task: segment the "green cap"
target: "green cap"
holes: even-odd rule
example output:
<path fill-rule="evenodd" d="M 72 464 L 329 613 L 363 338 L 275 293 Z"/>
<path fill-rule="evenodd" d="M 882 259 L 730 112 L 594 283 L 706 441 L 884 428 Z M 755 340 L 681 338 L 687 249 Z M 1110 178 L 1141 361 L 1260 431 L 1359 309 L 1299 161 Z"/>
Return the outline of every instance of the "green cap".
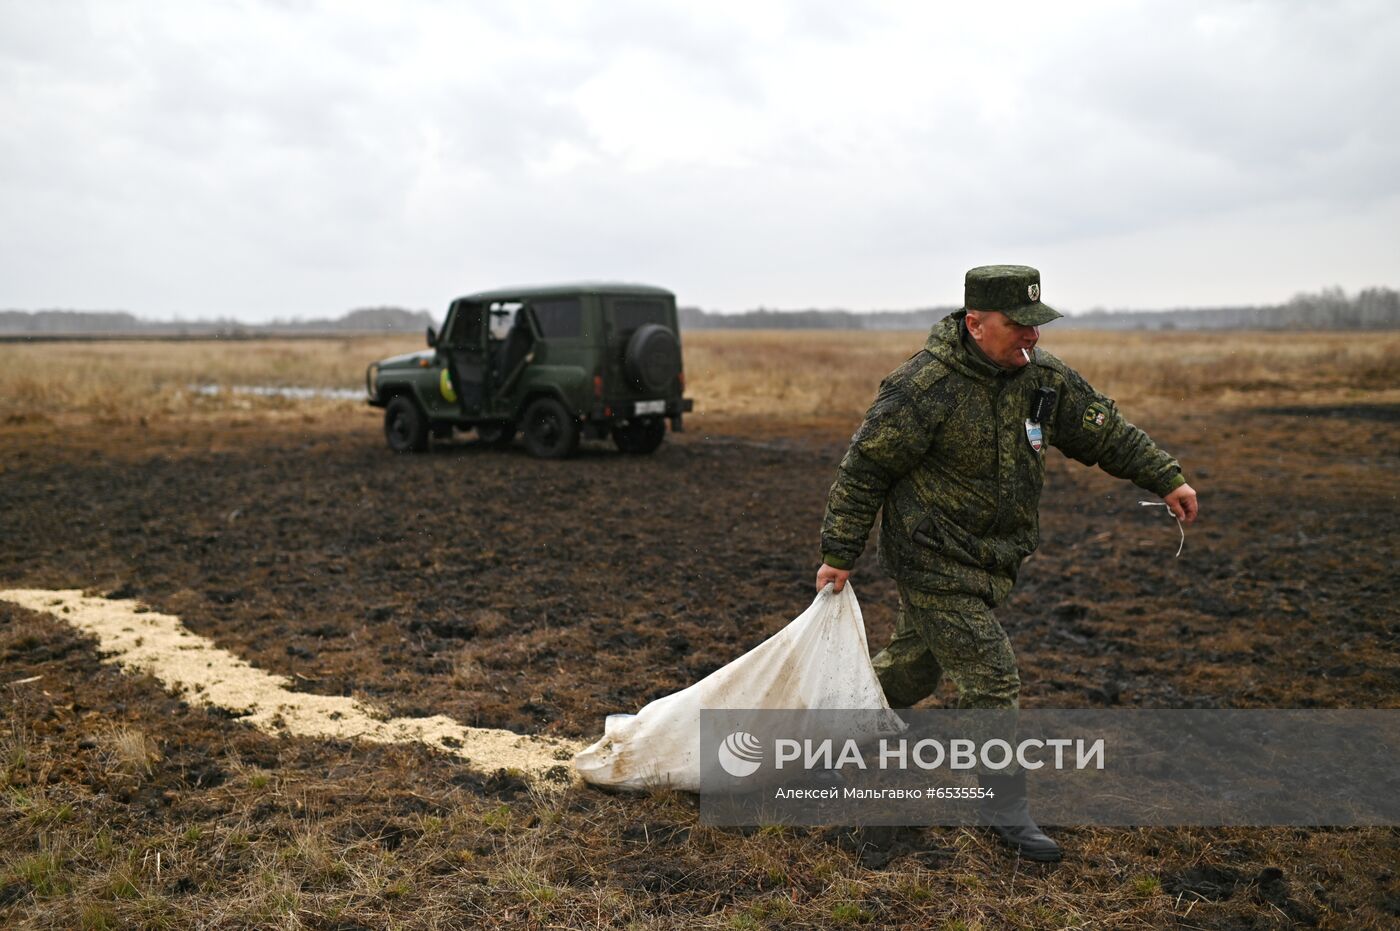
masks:
<path fill-rule="evenodd" d="M 1028 326 L 1039 326 L 1064 316 L 1040 301 L 1040 272 L 1035 268 L 1018 265 L 989 265 L 972 268 L 966 273 L 964 307 L 969 310 L 1001 311 L 1017 324 Z"/>

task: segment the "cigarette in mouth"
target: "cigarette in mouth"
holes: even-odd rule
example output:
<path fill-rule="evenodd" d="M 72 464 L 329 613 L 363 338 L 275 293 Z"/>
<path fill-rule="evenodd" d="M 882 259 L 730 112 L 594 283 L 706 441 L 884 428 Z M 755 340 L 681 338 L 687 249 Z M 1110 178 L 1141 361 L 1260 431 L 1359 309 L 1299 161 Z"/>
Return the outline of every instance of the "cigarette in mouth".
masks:
<path fill-rule="evenodd" d="M 1031 358 L 1027 350 L 1024 347 L 1021 351 L 1027 363 L 1031 362 Z"/>

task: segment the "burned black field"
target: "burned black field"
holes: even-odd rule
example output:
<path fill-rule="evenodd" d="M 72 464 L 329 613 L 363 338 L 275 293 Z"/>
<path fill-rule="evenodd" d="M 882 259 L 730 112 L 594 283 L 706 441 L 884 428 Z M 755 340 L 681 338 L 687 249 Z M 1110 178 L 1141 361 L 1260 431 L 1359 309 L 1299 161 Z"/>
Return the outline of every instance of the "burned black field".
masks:
<path fill-rule="evenodd" d="M 0 921 L 22 927 L 1125 927 L 1388 927 L 1400 922 L 1400 834 L 1392 829 L 1059 830 L 1067 859 L 1056 867 L 1021 863 L 975 831 L 946 828 L 900 830 L 864 846 L 839 832 L 771 828 L 739 833 L 698 827 L 693 798 L 668 793 L 636 797 L 476 770 L 421 747 L 275 738 L 104 663 L 94 644 L 55 618 L 0 601 L 5 806 L 0 811 Z M 359 412 L 342 426 L 249 418 L 209 436 L 190 426 L 119 424 L 99 433 L 12 422 L 0 453 L 0 588 L 75 589 L 142 602 L 306 692 L 359 697 L 397 716 L 447 715 L 465 724 L 593 740 L 604 719 L 690 684 L 768 637 L 811 602 L 821 507 L 844 443 L 838 430 L 789 431 L 779 439 L 701 422 L 650 457 L 625 457 L 600 444 L 561 464 L 460 440 L 408 458 L 384 451 L 372 414 Z M 1200 410 L 1145 426 L 1183 460 L 1203 506 L 1178 560 L 1176 526 L 1137 489 L 1052 455 L 1039 550 L 1002 617 L 1021 661 L 1024 707 L 1395 707 L 1400 701 L 1395 407 L 1342 404 L 1338 409 Z M 874 563 L 873 546 L 854 578 L 874 648 L 889 636 L 897 597 Z"/>

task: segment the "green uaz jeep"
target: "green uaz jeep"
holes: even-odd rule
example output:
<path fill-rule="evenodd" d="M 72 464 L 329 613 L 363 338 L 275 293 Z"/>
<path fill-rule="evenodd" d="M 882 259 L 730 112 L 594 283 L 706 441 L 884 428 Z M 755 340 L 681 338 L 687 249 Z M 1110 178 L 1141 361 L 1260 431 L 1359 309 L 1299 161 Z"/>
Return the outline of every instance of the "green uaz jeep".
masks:
<path fill-rule="evenodd" d="M 482 442 L 507 445 L 522 431 L 527 449 L 538 457 L 563 458 L 574 452 L 581 437 L 603 438 L 609 435 L 623 452 L 651 454 L 664 440 L 666 419 L 677 433 L 693 402 L 683 397 L 684 379 L 674 294 L 659 288 L 631 284 L 589 283 L 486 291 L 461 297 L 451 303 L 441 331 L 427 330 L 428 350 L 392 357 L 369 365 L 366 377 L 369 404 L 384 408 L 387 445 L 399 452 L 426 450 L 430 436 L 447 439 L 454 429 L 475 429 Z"/>

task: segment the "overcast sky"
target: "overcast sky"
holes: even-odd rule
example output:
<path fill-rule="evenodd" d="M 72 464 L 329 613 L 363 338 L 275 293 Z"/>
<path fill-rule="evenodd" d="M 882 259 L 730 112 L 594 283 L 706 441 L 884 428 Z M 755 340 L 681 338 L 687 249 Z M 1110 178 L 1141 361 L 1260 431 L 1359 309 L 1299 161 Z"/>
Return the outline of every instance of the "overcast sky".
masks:
<path fill-rule="evenodd" d="M 715 2 L 160 2 L 0 0 L 0 308 L 123 308 L 145 316 L 323 316 L 378 303 L 441 310 L 456 294 L 506 284 L 614 277 L 671 287 L 684 304 L 729 311 L 766 307 L 904 308 L 961 302 L 962 273 L 971 265 L 1008 261 L 1041 267 L 1046 303 L 1072 310 L 1276 302 L 1304 289 L 1400 284 L 1400 11 L 1391 0 L 1023 3 Z"/>

